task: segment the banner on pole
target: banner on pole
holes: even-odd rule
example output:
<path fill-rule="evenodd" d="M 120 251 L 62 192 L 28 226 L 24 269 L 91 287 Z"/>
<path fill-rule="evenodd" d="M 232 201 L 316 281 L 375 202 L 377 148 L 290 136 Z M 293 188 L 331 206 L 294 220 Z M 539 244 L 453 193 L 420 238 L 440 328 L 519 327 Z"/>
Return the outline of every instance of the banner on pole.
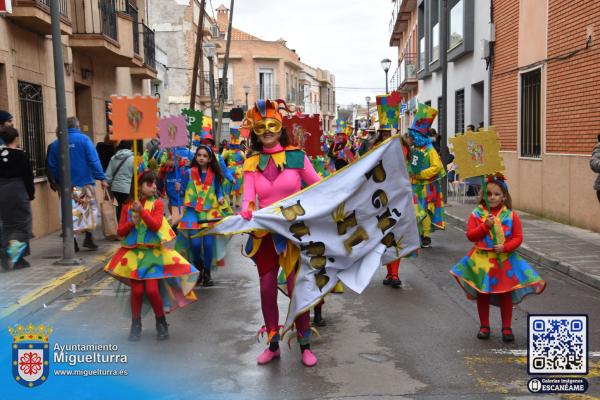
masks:
<path fill-rule="evenodd" d="M 181 116 L 173 116 L 169 117 L 165 117 L 161 118 L 158 125 L 159 127 L 159 133 L 160 147 L 164 149 L 185 146 L 187 146 L 189 142 L 189 136 L 185 117 Z"/>
<path fill-rule="evenodd" d="M 412 187 L 408 177 L 399 136 L 394 136 L 373 149 L 351 165 L 294 195 L 254 212 L 251 221 L 246 221 L 240 216 L 231 216 L 214 226 L 207 234 L 234 234 L 263 229 L 284 237 L 300 249 L 300 261 L 286 321 L 286 330 L 290 328 L 297 316 L 316 304 L 333 289 L 338 280 L 357 293 L 361 293 L 369 283 L 377 268 L 381 265 L 410 254 L 420 246 L 413 201 Z"/>
<path fill-rule="evenodd" d="M 111 100 L 109 118 L 110 118 L 112 131 L 110 135 L 112 140 L 135 140 L 148 138 L 149 139 L 156 138 L 158 126 L 158 98 L 146 96 L 125 97 L 112 95 Z"/>
<path fill-rule="evenodd" d="M 471 132 L 450 138 L 449 141 L 452 147 L 452 152 L 455 157 L 454 162 L 457 167 L 457 172 L 462 179 L 478 176 L 491 175 L 504 172 L 504 167 L 503 160 L 500 154 L 500 144 L 496 133 L 494 127 L 490 127 L 486 129 L 480 129 L 479 132 Z"/>

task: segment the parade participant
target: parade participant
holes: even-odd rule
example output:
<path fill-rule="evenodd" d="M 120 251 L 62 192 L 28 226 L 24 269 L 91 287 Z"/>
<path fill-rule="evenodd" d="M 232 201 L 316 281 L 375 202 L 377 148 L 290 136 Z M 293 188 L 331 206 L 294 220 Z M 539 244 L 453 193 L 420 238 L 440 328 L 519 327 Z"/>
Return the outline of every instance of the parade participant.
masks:
<path fill-rule="evenodd" d="M 437 110 L 423 104 L 419 104 L 417 113 L 409 132 L 413 142 L 408 157 L 408 170 L 411 180 L 416 203 L 415 207 L 422 247 L 426 248 L 431 246 L 431 233 L 433 229 L 445 229 L 445 213 L 443 196 L 441 184 L 442 180 L 445 176 L 445 171 L 441 159 L 433 147 L 429 132 L 431 126 L 437 114 Z"/>
<path fill-rule="evenodd" d="M 243 175 L 243 166 L 246 156 L 240 145 L 240 130 L 237 128 L 231 128 L 230 131 L 231 136 L 228 148 L 223 151 L 222 156 L 223 159 L 227 164 L 228 169 L 233 172 L 234 183 L 229 182 L 226 186 L 225 192 L 229 199 L 229 203 L 236 208 L 241 205 L 242 201 Z"/>
<path fill-rule="evenodd" d="M 223 173 L 220 168 L 212 148 L 203 144 L 197 148 L 190 169 L 186 170 L 182 185 L 184 192 L 183 204 L 184 208 L 182 219 L 178 226 L 178 232 L 176 244 L 176 249 L 193 261 L 196 266 L 202 265 L 202 283 L 204 287 L 214 286 L 211 275 L 212 268 L 216 265 L 215 254 L 215 237 L 211 235 L 199 236 L 200 231 L 222 218 L 233 213 L 224 198 L 223 189 Z M 179 188 L 178 183 L 175 188 Z"/>
<path fill-rule="evenodd" d="M 334 144 L 334 134 L 330 132 L 324 132 L 320 140 L 323 143 L 321 148 L 324 156 L 324 163 L 326 170 L 330 173 L 335 172 L 335 163 L 334 159 L 330 155 L 330 151 Z"/>
<path fill-rule="evenodd" d="M 280 106 L 287 107 L 283 101 L 260 100 L 247 112 L 245 122 L 251 129 L 251 146 L 254 152 L 244 163 L 244 189 L 241 215 L 249 221 L 252 217 L 252 211 L 260 209 L 295 193 L 301 189 L 301 184 L 311 185 L 320 180 L 311 163 L 302 150 L 289 146 L 290 140 L 286 130 L 282 126 L 283 117 L 280 112 Z M 277 279 L 279 267 L 284 268 L 289 294 L 293 291 L 294 279 L 299 257 L 299 249 L 288 242 L 283 237 L 265 232 L 253 232 L 246 246 L 246 253 L 256 263 L 260 279 L 261 304 L 265 325 L 260 332 L 267 332 L 269 347 L 262 352 L 257 359 L 258 364 L 266 364 L 280 356 L 279 341 L 279 314 L 277 302 Z M 303 364 L 310 367 L 316 365 L 317 360 L 310 348 L 311 331 L 309 313 L 305 312 L 296 319 L 295 324 L 301 351 Z"/>
<path fill-rule="evenodd" d="M 343 128 L 337 132 L 335 136 L 333 146 L 329 148 L 328 156 L 334 160 L 335 169 L 336 171 L 344 167 L 348 164 L 346 149 L 348 142 L 348 136 Z"/>
<path fill-rule="evenodd" d="M 466 237 L 476 244 L 469 252 L 450 272 L 464 290 L 468 298 L 477 301 L 477 307 L 480 320 L 480 329 L 477 336 L 480 340 L 490 338 L 489 307 L 490 303 L 500 307 L 502 323 L 502 339 L 506 342 L 514 341 L 511 325 L 513 304 L 519 304 L 525 295 L 542 293 L 546 284 L 535 270 L 515 252 L 523 240 L 521 223 L 517 214 L 513 211 L 508 186 L 502 175 L 488 177 L 486 186 L 482 189 L 479 204 L 469 216 Z M 489 210 L 483 197 L 486 190 L 489 201 Z"/>
<path fill-rule="evenodd" d="M 131 287 L 131 302 L 132 322 L 129 338 L 130 342 L 140 340 L 142 331 L 141 316 L 142 301 L 145 292 L 155 314 L 158 340 L 166 340 L 169 336 L 165 313 L 186 305 L 196 300 L 193 290 L 199 271 L 176 251 L 163 246 L 163 243 L 173 240 L 175 235 L 164 216 L 164 206 L 162 201 L 156 197 L 156 184 L 157 176 L 154 171 L 144 171 L 139 178 L 139 201 L 134 201 L 132 197 L 124 206 L 121 213 L 117 234 L 122 237 L 121 247 L 106 266 L 104 270 L 115 278 Z"/>
<path fill-rule="evenodd" d="M 161 170 L 165 177 L 166 194 L 168 198 L 169 206 L 169 210 L 171 214 L 176 213 L 175 208 L 179 209 L 183 204 L 184 191 L 185 187 L 181 183 L 185 176 L 186 170 L 194 158 L 194 153 L 186 147 L 182 146 L 171 149 L 168 151 L 167 160 L 165 161 Z"/>

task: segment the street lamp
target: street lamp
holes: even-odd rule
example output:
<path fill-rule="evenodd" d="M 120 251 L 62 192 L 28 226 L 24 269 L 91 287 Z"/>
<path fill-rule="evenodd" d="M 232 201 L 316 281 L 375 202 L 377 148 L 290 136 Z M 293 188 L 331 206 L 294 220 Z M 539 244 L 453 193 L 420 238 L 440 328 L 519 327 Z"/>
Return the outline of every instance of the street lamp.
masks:
<path fill-rule="evenodd" d="M 386 94 L 388 94 L 388 72 L 391 66 L 392 61 L 386 58 L 381 61 L 381 65 L 386 75 Z"/>
<path fill-rule="evenodd" d="M 367 128 L 371 127 L 370 126 L 370 111 L 369 113 L 370 103 L 371 97 L 370 96 L 366 96 L 365 98 L 367 105 L 367 111 L 366 116 L 367 114 Z"/>
<path fill-rule="evenodd" d="M 246 85 L 243 86 L 243 87 L 245 95 L 245 102 L 246 112 L 248 109 L 248 97 L 250 90 L 250 86 Z"/>
<path fill-rule="evenodd" d="M 216 46 L 212 43 L 208 42 L 203 45 L 203 50 L 207 57 L 209 61 L 209 85 L 211 104 L 210 109 L 211 107 L 211 117 L 214 121 L 216 115 L 215 106 L 215 97 L 214 74 L 214 58 L 216 50 Z"/>

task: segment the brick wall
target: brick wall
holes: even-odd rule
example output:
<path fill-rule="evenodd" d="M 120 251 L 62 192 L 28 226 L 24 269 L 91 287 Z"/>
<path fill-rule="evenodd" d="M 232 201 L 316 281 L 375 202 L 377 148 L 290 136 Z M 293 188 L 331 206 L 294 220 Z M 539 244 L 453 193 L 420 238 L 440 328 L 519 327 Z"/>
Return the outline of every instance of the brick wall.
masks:
<path fill-rule="evenodd" d="M 492 86 L 491 125 L 495 126 L 497 132 L 500 138 L 502 150 L 517 150 L 518 86 L 518 72 L 510 72 L 518 67 L 518 43 L 519 21 L 517 17 L 519 13 L 519 2 L 514 0 L 493 0 L 494 14 L 494 19 L 496 27 L 496 40 L 494 51 Z"/>
<path fill-rule="evenodd" d="M 550 62 L 547 66 L 547 110 L 546 149 L 547 153 L 565 153 L 590 154 L 600 132 L 600 53 L 600 0 L 583 0 L 575 2 L 568 0 L 550 0 L 548 14 L 549 18 L 548 29 L 548 54 L 549 58 L 567 53 L 572 50 L 584 47 L 587 37 L 587 30 L 592 29 L 594 33 L 594 41 L 591 47 L 567 60 Z"/>

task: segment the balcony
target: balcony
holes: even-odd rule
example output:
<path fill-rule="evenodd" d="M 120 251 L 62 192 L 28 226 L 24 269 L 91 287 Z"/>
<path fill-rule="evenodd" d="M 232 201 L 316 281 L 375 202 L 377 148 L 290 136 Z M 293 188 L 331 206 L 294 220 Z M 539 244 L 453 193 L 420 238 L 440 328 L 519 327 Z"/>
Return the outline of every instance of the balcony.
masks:
<path fill-rule="evenodd" d="M 409 21 L 410 21 L 412 12 L 416 9 L 417 4 L 417 0 L 394 0 L 394 9 L 393 7 L 389 28 L 390 36 L 390 46 L 399 46 L 401 42 L 403 34 L 409 27 Z"/>
<path fill-rule="evenodd" d="M 13 11 L 9 16 L 15 23 L 24 27 L 29 30 L 45 35 L 51 34 L 51 27 L 50 4 L 50 0 L 16 0 L 13 4 Z M 62 33 L 68 35 L 72 34 L 71 20 L 69 19 L 68 0 L 58 0 L 61 21 L 60 28 Z"/>
<path fill-rule="evenodd" d="M 72 0 L 72 8 L 73 34 L 70 39 L 71 47 L 77 51 L 87 54 L 95 59 L 104 61 L 114 66 L 127 67 L 138 67 L 134 61 L 134 34 L 133 17 L 127 13 L 131 8 L 125 0 Z"/>
<path fill-rule="evenodd" d="M 302 106 L 304 103 L 302 95 L 302 91 L 295 88 L 292 88 L 286 96 L 286 102 L 293 105 L 298 106 Z"/>
<path fill-rule="evenodd" d="M 258 84 L 256 87 L 256 93 L 257 99 L 272 99 L 279 98 L 279 85 L 267 84 Z"/>
<path fill-rule="evenodd" d="M 140 55 L 138 51 L 135 55 L 133 60 L 136 64 L 140 64 L 135 68 L 131 68 L 131 75 L 143 78 L 144 79 L 155 79 L 157 75 L 155 55 L 155 32 L 143 23 L 141 23 L 142 31 L 143 59 Z M 138 47 L 139 45 L 139 32 L 138 34 Z M 135 51 L 135 39 L 134 41 L 134 53 Z"/>
<path fill-rule="evenodd" d="M 400 64 L 390 79 L 390 87 L 401 92 L 408 92 L 417 88 L 418 84 L 417 73 L 417 55 L 413 53 L 406 53 L 400 63 Z"/>

